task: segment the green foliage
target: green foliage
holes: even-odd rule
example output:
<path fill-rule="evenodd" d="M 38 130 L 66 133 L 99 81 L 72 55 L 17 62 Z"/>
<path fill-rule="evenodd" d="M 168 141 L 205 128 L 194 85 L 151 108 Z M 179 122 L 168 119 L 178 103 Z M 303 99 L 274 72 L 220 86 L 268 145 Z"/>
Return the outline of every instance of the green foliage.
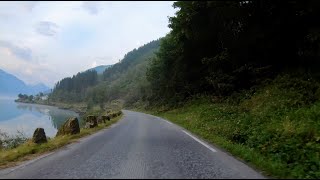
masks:
<path fill-rule="evenodd" d="M 285 178 L 319 178 L 320 146 L 320 100 L 315 97 L 316 91 L 320 85 L 311 79 L 300 77 L 293 77 L 286 74 L 279 76 L 273 81 L 263 86 L 260 86 L 255 92 L 247 91 L 248 95 L 243 91 L 240 103 L 227 103 L 227 101 L 218 102 L 209 97 L 204 97 L 197 100 L 188 101 L 185 105 L 179 108 L 159 113 L 161 115 L 179 124 L 214 143 L 217 143 L 231 152 L 239 156 L 248 162 L 252 162 L 256 166 L 270 174 L 276 177 Z M 247 151 L 240 152 L 237 150 L 240 146 Z M 262 158 L 265 163 L 260 163 Z"/>
<path fill-rule="evenodd" d="M 79 72 L 76 76 L 65 78 L 58 82 L 55 86 L 52 93 L 51 93 L 49 98 L 53 101 L 64 102 L 80 102 L 84 100 L 86 90 L 90 87 L 95 86 L 98 82 L 98 76 L 96 71 L 94 70 L 90 70 L 92 71 L 87 71 L 80 73 Z"/>
<path fill-rule="evenodd" d="M 319 17 L 320 2 L 314 1 L 276 1 L 261 0 L 257 1 L 224 1 L 174 2 L 173 6 L 178 9 L 176 16 L 169 18 L 171 31 L 166 37 L 149 43 L 126 54 L 122 60 L 104 71 L 103 75 L 97 78 L 89 74 L 64 79 L 58 83 L 50 97 L 53 101 L 86 102 L 90 113 L 97 113 L 108 105 L 113 105 L 116 99 L 121 106 L 155 108 L 178 123 L 213 141 L 218 142 L 233 153 L 239 156 L 278 177 L 311 178 L 319 178 L 319 108 L 320 90 L 319 85 L 320 75 L 319 71 L 320 39 L 319 30 L 320 24 L 313 19 Z M 95 79 L 88 82 L 82 79 L 83 77 Z M 193 101 L 197 97 L 207 98 L 199 100 Z M 165 111 L 179 107 L 178 109 L 167 112 Z"/>
<path fill-rule="evenodd" d="M 311 20 L 319 16 L 320 3 L 315 1 L 306 2 L 296 1 L 273 1 L 262 0 L 258 1 L 235 1 L 187 2 L 183 1 L 174 3 L 174 8 L 179 8 L 175 16 L 170 18 L 169 26 L 172 30 L 161 42 L 160 49 L 153 61 L 147 73 L 151 86 L 151 100 L 160 102 L 164 104 L 173 101 L 180 101 L 194 95 L 207 93 L 222 96 L 227 96 L 237 91 L 249 89 L 253 86 L 258 85 L 266 79 L 274 77 L 278 73 L 289 69 L 294 72 L 301 70 L 305 73 L 310 73 L 314 76 L 320 77 L 318 71 L 320 65 L 318 61 L 320 36 L 318 32 L 319 24 Z"/>
<path fill-rule="evenodd" d="M 32 103 L 34 103 L 35 99 L 36 98 L 32 95 L 28 96 L 29 95 L 25 94 L 24 95 L 20 93 L 18 96 L 18 99 L 14 100 L 17 102 Z"/>
<path fill-rule="evenodd" d="M 11 136 L 4 132 L 1 132 L 0 130 L 0 150 L 3 149 L 12 149 L 17 147 L 21 144 L 25 143 L 28 140 L 23 132 L 17 131 L 18 132 L 14 135 L 16 136 Z"/>
<path fill-rule="evenodd" d="M 120 75 L 131 67 L 134 66 L 145 59 L 144 56 L 148 55 L 151 51 L 151 54 L 154 50 L 158 48 L 159 44 L 159 40 L 154 40 L 156 41 L 151 41 L 151 42 L 129 52 L 128 52 L 120 62 L 115 64 L 110 68 L 106 69 L 103 73 L 104 80 L 110 82 L 119 78 L 119 74 Z"/>
<path fill-rule="evenodd" d="M 88 111 L 97 104 L 103 109 L 105 105 L 115 100 L 120 99 L 126 100 L 127 104 L 131 104 L 141 99 L 145 99 L 148 93 L 148 89 L 149 83 L 146 79 L 145 73 L 150 59 L 159 46 L 159 40 L 156 40 L 142 46 L 126 54 L 124 58 L 119 62 L 106 69 L 101 76 L 97 75 L 96 71 L 88 71 L 79 73 L 71 78 L 65 78 L 57 83 L 49 97 L 50 101 L 55 102 L 75 103 L 76 102 L 86 102 Z"/>
<path fill-rule="evenodd" d="M 157 50 L 159 46 L 159 40 L 153 41 L 139 48 L 128 53 L 121 61 L 105 71 L 104 74 L 105 81 L 104 81 L 103 85 L 106 90 L 104 101 L 109 103 L 113 101 L 118 99 L 123 100 L 129 105 L 147 97 L 149 93 L 148 87 L 149 83 L 146 79 L 145 73 L 149 63 L 150 59 L 154 54 Z"/>

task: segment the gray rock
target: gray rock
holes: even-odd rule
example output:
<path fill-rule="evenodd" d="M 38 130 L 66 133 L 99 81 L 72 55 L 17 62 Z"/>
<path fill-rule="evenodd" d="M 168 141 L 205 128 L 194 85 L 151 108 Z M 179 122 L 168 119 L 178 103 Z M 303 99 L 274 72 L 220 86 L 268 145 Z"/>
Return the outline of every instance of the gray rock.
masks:
<path fill-rule="evenodd" d="M 76 117 L 72 117 L 68 119 L 63 125 L 63 126 L 60 127 L 57 133 L 57 136 L 64 135 L 70 134 L 68 135 L 76 134 L 80 133 L 80 129 L 78 119 Z"/>
<path fill-rule="evenodd" d="M 102 119 L 104 122 L 105 123 L 107 122 L 105 121 L 110 121 L 110 117 L 106 115 L 104 115 L 103 114 Z"/>
<path fill-rule="evenodd" d="M 33 142 L 39 144 L 47 142 L 47 140 L 45 132 L 43 128 L 37 128 L 34 132 L 32 140 Z"/>
<path fill-rule="evenodd" d="M 98 124 L 97 120 L 97 116 L 92 115 L 89 115 L 88 117 L 87 115 L 86 124 L 87 127 L 87 123 L 89 128 L 93 128 L 97 126 Z"/>
<path fill-rule="evenodd" d="M 98 124 L 105 123 L 105 119 L 102 118 L 102 116 L 99 116 L 97 120 L 98 122 Z"/>
<path fill-rule="evenodd" d="M 90 124 L 92 123 L 86 122 L 85 127 L 83 128 L 88 129 L 90 128 Z"/>

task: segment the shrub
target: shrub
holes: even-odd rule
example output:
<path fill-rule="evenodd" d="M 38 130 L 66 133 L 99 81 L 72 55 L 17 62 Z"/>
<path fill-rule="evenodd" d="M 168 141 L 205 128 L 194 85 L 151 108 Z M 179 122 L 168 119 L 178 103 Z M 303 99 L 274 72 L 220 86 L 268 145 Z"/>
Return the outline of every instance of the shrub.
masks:
<path fill-rule="evenodd" d="M 17 147 L 21 144 L 25 143 L 28 139 L 24 133 L 20 131 L 17 131 L 16 135 L 12 136 L 9 136 L 7 133 L 3 132 L 0 131 L 0 149 L 12 149 Z"/>

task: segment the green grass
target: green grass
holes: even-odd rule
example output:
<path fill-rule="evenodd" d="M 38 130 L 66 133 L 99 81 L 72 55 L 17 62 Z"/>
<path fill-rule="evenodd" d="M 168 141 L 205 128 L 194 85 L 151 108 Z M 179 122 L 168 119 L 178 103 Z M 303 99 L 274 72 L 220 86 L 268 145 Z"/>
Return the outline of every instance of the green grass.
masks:
<path fill-rule="evenodd" d="M 71 143 L 76 142 L 80 138 L 93 134 L 100 130 L 107 128 L 112 124 L 116 122 L 122 118 L 122 113 L 121 115 L 112 119 L 104 124 L 104 123 L 100 124 L 96 127 L 91 129 L 85 129 L 81 128 L 80 133 L 75 135 L 68 135 L 60 136 L 50 139 L 49 139 L 47 143 L 40 144 L 36 144 L 30 141 L 30 140 L 23 144 L 13 149 L 5 150 L 0 150 L 0 168 L 4 168 L 14 166 L 23 161 L 28 160 L 41 155 L 52 151 Z"/>
<path fill-rule="evenodd" d="M 252 166 L 260 170 L 267 176 L 279 178 L 320 178 L 320 160 L 319 156 L 320 150 L 320 102 L 316 97 L 316 93 L 312 88 L 313 84 L 297 79 L 291 79 L 287 77 L 279 77 L 272 83 L 261 87 L 256 92 L 251 95 L 244 95 L 248 92 L 239 93 L 237 103 L 233 102 L 235 98 L 217 102 L 210 100 L 210 97 L 201 98 L 188 101 L 184 106 L 174 109 L 161 111 L 157 108 L 145 111 L 169 120 L 183 127 L 206 140 L 217 145 L 243 160 Z"/>

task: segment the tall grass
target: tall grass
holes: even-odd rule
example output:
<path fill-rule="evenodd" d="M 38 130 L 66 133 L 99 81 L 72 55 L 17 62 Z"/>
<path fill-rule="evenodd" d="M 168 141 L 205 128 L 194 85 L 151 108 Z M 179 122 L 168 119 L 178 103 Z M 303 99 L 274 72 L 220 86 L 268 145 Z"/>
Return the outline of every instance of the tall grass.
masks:
<path fill-rule="evenodd" d="M 157 110 L 153 110 L 153 114 L 161 116 L 178 124 L 209 141 L 222 147 L 256 167 L 263 171 L 267 175 L 280 178 L 320 178 L 320 102 L 318 98 L 319 85 L 313 81 L 285 76 L 280 76 L 271 83 L 264 86 L 260 87 L 255 91 L 246 91 L 241 93 L 237 93 L 237 98 L 231 97 L 223 101 L 213 101 L 208 97 L 189 101 L 182 107 L 161 112 Z"/>

